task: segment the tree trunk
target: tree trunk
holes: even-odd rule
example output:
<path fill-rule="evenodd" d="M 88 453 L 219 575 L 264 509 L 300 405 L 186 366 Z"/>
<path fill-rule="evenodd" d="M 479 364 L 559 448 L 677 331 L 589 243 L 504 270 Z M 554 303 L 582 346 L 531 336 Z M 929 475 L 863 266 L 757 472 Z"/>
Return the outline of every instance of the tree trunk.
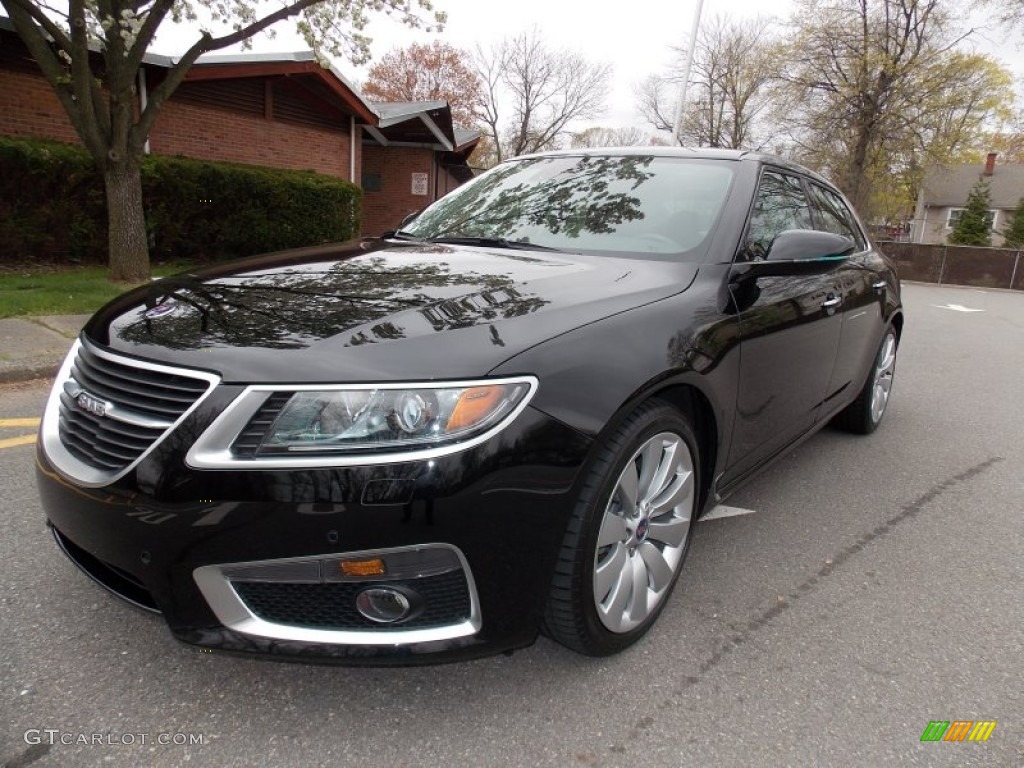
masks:
<path fill-rule="evenodd" d="M 140 283 L 150 278 L 150 263 L 143 205 L 140 168 L 135 161 L 130 160 L 117 162 L 107 160 L 104 173 L 108 216 L 109 279 L 113 282 Z"/>

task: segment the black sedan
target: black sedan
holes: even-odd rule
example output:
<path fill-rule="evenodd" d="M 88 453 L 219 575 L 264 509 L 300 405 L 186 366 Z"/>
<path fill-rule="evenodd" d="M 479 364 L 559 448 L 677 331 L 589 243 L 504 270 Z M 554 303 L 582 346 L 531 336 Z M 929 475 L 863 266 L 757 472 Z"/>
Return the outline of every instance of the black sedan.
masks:
<path fill-rule="evenodd" d="M 600 655 L 625 649 L 652 627 L 681 573 L 695 520 L 777 457 L 831 421 L 861 434 L 875 431 L 886 410 L 903 319 L 898 279 L 841 194 L 823 178 L 779 159 L 748 152 L 659 149 L 553 152 L 505 162 L 438 201 L 384 238 L 266 255 L 159 280 L 110 302 L 89 321 L 59 373 L 43 419 L 37 461 L 42 500 L 57 544 L 92 580 L 139 606 L 163 615 L 175 637 L 198 646 L 310 660 L 385 663 L 446 660 L 524 647 L 541 632 L 582 653 Z"/>

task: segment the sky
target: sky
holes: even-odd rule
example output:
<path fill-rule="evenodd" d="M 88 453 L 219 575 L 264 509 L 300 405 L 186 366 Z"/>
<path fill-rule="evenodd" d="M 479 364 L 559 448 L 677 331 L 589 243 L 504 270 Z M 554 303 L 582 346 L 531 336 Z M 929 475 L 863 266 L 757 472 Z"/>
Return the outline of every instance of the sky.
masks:
<path fill-rule="evenodd" d="M 435 9 L 446 11 L 449 17 L 444 32 L 429 36 L 421 30 L 411 30 L 382 16 L 374 16 L 366 32 L 373 40 L 371 52 L 375 61 L 393 48 L 437 38 L 459 48 L 472 49 L 477 43 L 484 45 L 535 26 L 551 46 L 576 51 L 593 60 L 612 64 L 613 72 L 605 115 L 585 123 L 610 127 L 634 126 L 648 129 L 636 109 L 635 86 L 649 75 L 662 73 L 675 60 L 671 49 L 687 43 L 698 0 L 627 0 L 616 3 L 581 0 L 434 0 Z M 703 18 L 715 15 L 749 18 L 761 15 L 783 18 L 793 11 L 792 0 L 703 0 Z M 989 20 L 980 14 L 973 15 L 971 25 L 987 27 L 971 43 L 978 51 L 993 54 L 1014 71 L 1019 81 L 1024 81 L 1024 51 L 1002 38 Z M 302 50 L 306 47 L 287 22 L 277 25 L 277 39 L 256 38 L 252 50 L 261 52 Z M 195 30 L 170 29 L 159 34 L 153 49 L 158 53 L 179 54 L 195 39 Z M 362 83 L 368 67 L 356 67 L 347 61 L 335 61 L 335 65 L 351 82 Z"/>

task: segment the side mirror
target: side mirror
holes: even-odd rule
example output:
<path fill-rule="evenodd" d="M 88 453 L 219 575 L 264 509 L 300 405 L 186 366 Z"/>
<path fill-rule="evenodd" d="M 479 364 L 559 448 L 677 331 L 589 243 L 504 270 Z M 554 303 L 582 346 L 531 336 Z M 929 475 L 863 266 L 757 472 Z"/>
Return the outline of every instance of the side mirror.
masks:
<path fill-rule="evenodd" d="M 776 235 L 762 261 L 740 262 L 734 265 L 734 279 L 754 279 L 767 276 L 783 276 L 823 274 L 843 264 L 856 249 L 854 242 L 849 238 L 831 233 L 809 230 L 787 230 Z"/>
<path fill-rule="evenodd" d="M 423 209 L 410 212 L 404 216 L 397 228 L 388 230 L 380 234 L 380 239 L 389 239 L 394 237 L 397 233 L 402 231 L 406 225 L 414 220 L 419 216 Z"/>
<path fill-rule="evenodd" d="M 422 211 L 422 209 L 416 210 L 409 213 L 402 219 L 398 228 L 400 230 L 404 228 L 408 224 L 415 220 L 419 216 Z"/>

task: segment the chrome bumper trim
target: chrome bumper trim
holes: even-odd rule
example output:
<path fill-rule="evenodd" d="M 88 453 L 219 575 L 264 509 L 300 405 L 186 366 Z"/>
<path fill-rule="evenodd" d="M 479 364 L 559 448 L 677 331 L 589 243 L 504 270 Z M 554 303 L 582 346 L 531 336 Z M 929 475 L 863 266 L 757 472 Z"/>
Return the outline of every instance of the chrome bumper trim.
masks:
<path fill-rule="evenodd" d="M 202 566 L 194 570 L 193 577 L 210 608 L 225 627 L 241 633 L 264 638 L 323 644 L 371 646 L 396 646 L 447 640 L 470 636 L 480 631 L 481 619 L 478 596 L 472 573 L 462 552 L 454 545 L 435 543 L 398 548 L 337 553 L 306 557 L 290 558 Z M 468 618 L 455 624 L 428 628 L 375 630 L 332 630 L 293 626 L 266 621 L 251 612 L 231 585 L 232 579 L 251 581 L 254 570 L 278 568 L 334 559 L 368 559 L 416 553 L 431 549 L 443 549 L 455 556 L 466 580 L 470 599 L 470 614 Z M 389 580 L 415 584 L 416 577 L 407 572 L 375 578 L 375 582 L 385 583 Z M 349 579 L 334 578 L 330 581 L 368 581 L 364 578 L 353 577 Z M 294 582 L 296 578 L 287 576 L 280 581 Z M 436 568 L 418 577 L 430 575 Z"/>

